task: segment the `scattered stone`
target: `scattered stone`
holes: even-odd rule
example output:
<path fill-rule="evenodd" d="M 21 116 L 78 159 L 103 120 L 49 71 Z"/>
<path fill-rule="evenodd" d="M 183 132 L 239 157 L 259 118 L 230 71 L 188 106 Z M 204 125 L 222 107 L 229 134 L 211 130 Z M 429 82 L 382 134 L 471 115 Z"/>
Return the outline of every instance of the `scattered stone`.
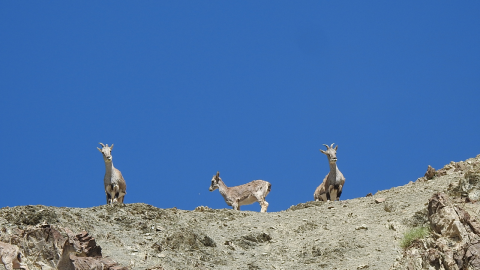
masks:
<path fill-rule="evenodd" d="M 355 230 L 363 230 L 361 229 L 366 230 L 369 228 L 364 224 L 363 224 L 360 226 L 355 227 Z"/>
<path fill-rule="evenodd" d="M 377 198 L 376 200 L 375 198 L 375 203 L 378 203 L 376 204 L 384 202 L 386 199 L 384 198 Z"/>

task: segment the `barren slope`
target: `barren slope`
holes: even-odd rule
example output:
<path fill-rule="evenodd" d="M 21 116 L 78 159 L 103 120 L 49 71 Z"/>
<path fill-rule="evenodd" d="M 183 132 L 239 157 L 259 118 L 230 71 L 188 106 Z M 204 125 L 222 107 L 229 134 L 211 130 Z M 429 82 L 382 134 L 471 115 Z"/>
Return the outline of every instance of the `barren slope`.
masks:
<path fill-rule="evenodd" d="M 408 226 L 424 223 L 427 200 L 436 192 L 445 191 L 451 183 L 454 187 L 464 172 L 452 163 L 443 168 L 446 175 L 427 181 L 422 178 L 407 185 L 377 192 L 374 196 L 336 202 L 310 202 L 292 207 L 286 211 L 266 213 L 243 211 L 239 212 L 227 209 L 213 210 L 206 207 L 198 207 L 194 212 L 175 209 L 160 209 L 149 205 L 138 203 L 112 207 L 104 206 L 83 209 L 75 208 L 36 206 L 22 206 L 0 209 L 0 240 L 4 241 L 19 228 L 25 229 L 39 224 L 44 221 L 55 226 L 70 228 L 75 234 L 86 229 L 102 248 L 102 253 L 124 266 L 134 269 L 322 269 L 389 269 L 402 254 L 399 241 Z M 41 269 L 38 257 L 26 254 L 30 269 Z M 480 156 L 462 163 L 479 163 Z M 386 198 L 384 203 L 375 203 L 377 198 Z"/>

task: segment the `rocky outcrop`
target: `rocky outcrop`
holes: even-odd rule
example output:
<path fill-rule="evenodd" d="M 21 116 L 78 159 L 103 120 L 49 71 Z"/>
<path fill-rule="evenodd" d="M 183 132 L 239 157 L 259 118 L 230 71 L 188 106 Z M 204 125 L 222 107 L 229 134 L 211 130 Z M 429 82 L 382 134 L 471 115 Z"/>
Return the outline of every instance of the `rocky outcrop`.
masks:
<path fill-rule="evenodd" d="M 128 269 L 119 265 L 111 259 L 102 257 L 101 247 L 97 245 L 95 239 L 85 231 L 75 234 L 67 228 L 57 227 L 44 223 L 43 224 L 22 229 L 17 228 L 10 230 L 3 228 L 0 237 L 0 241 L 10 243 L 19 247 L 24 253 L 26 257 L 30 259 L 27 263 L 34 264 L 34 268 L 49 269 L 76 270 L 115 270 Z"/>
<path fill-rule="evenodd" d="M 432 167 L 429 164 L 427 170 L 427 171 L 424 176 L 427 180 L 430 180 L 434 178 L 436 174 L 436 170 Z"/>
<path fill-rule="evenodd" d="M 0 256 L 1 262 L 7 270 L 20 269 L 29 270 L 27 266 L 23 263 L 22 264 L 23 257 L 22 253 L 21 253 L 19 248 L 17 246 L 2 242 L 0 242 Z"/>
<path fill-rule="evenodd" d="M 470 216 L 468 212 L 453 203 L 451 199 L 444 193 L 438 193 L 433 195 L 428 204 L 428 218 L 431 230 L 431 235 L 425 239 L 418 240 L 405 250 L 402 260 L 391 269 L 406 269 L 410 270 L 431 269 L 460 270 L 471 270 L 480 269 L 480 223 Z"/>

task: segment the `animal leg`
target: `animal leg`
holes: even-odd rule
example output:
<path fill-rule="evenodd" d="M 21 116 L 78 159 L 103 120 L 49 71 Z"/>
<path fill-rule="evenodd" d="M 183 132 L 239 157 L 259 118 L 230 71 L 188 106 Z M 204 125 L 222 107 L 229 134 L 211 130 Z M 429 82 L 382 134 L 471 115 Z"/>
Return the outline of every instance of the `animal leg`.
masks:
<path fill-rule="evenodd" d="M 123 201 L 124 201 L 124 197 L 126 194 L 126 192 L 122 192 L 120 189 L 118 197 L 118 202 L 122 204 L 124 204 Z"/>
<path fill-rule="evenodd" d="M 112 188 L 111 195 L 113 199 L 112 200 L 112 204 L 115 203 L 117 203 L 119 194 L 119 186 L 117 185 L 112 185 Z"/>
<path fill-rule="evenodd" d="M 337 196 L 337 200 L 340 200 L 340 197 L 342 193 L 342 190 L 343 186 L 341 185 L 340 184 L 338 189 Z"/>
<path fill-rule="evenodd" d="M 328 194 L 324 193 L 320 195 L 320 200 L 323 201 L 327 201 L 327 195 Z"/>
<path fill-rule="evenodd" d="M 111 195 L 112 187 L 111 185 L 107 185 L 105 186 L 105 190 L 107 201 L 107 205 L 112 203 L 112 197 Z"/>
<path fill-rule="evenodd" d="M 120 193 L 118 201 L 122 204 L 123 204 L 125 194 L 121 193 Z"/>
<path fill-rule="evenodd" d="M 240 206 L 238 201 L 234 201 L 236 202 L 232 203 L 232 206 L 234 210 L 240 210 Z"/>
<path fill-rule="evenodd" d="M 330 200 L 332 201 L 336 201 L 337 199 L 337 192 L 338 190 L 334 188 L 333 187 L 334 186 L 330 186 L 332 187 L 330 190 Z"/>
<path fill-rule="evenodd" d="M 269 203 L 264 200 L 259 202 L 261 206 L 261 212 L 267 212 L 267 211 L 269 204 Z"/>

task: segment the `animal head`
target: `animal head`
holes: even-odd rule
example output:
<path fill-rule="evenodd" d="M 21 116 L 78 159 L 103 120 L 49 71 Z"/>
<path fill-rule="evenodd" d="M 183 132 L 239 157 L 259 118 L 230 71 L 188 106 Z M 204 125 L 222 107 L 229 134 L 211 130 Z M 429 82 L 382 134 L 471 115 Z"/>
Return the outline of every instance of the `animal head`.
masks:
<path fill-rule="evenodd" d="M 97 147 L 97 148 L 103 155 L 104 160 L 107 161 L 112 161 L 112 157 L 111 152 L 113 148 L 114 145 L 112 144 L 109 148 L 108 144 L 104 145 L 103 143 L 100 143 L 98 144 L 102 145 L 102 149 L 101 149 Z"/>
<path fill-rule="evenodd" d="M 209 189 L 209 191 L 213 191 L 217 189 L 218 187 L 219 189 L 219 181 L 221 181 L 221 178 L 219 177 L 219 173 L 217 170 L 217 174 L 213 176 L 211 181 L 211 185 Z"/>
<path fill-rule="evenodd" d="M 322 145 L 326 146 L 327 150 L 324 150 L 326 151 L 320 149 L 320 153 L 321 152 L 326 155 L 330 163 L 336 163 L 337 159 L 336 154 L 337 148 L 338 150 L 338 144 L 334 149 L 333 147 L 334 143 L 332 143 L 331 146 L 324 144 Z"/>

